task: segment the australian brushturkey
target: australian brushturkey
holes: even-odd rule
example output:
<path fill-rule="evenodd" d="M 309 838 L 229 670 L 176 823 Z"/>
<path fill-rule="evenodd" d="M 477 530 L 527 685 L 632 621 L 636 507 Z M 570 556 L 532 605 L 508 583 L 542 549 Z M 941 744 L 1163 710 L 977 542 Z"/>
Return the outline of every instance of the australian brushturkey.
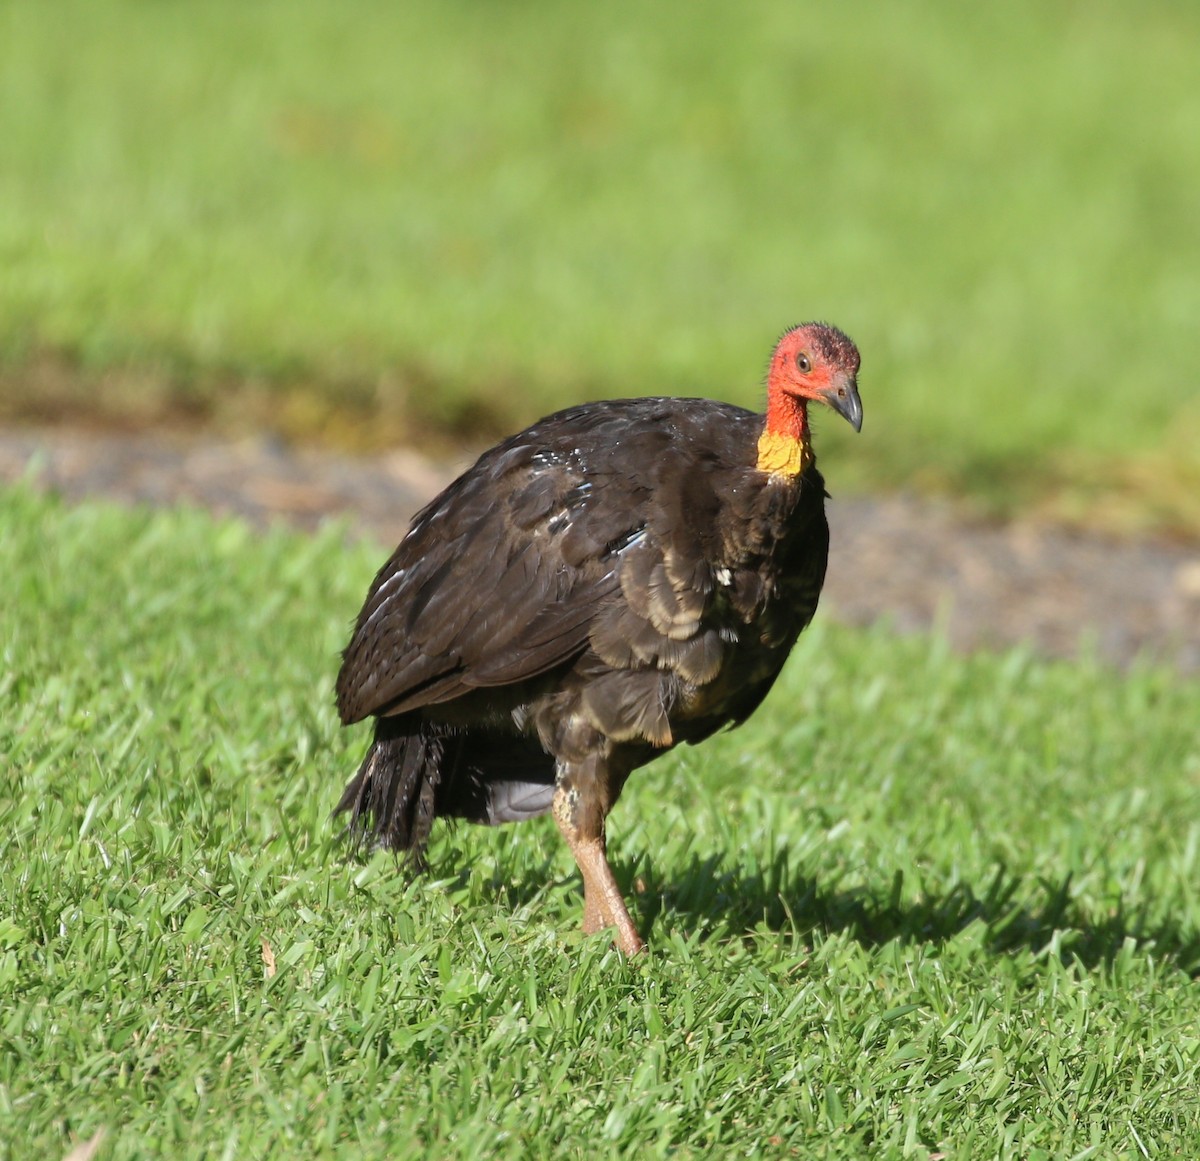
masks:
<path fill-rule="evenodd" d="M 615 926 L 618 945 L 629 954 L 643 947 L 606 858 L 605 820 L 631 771 L 682 741 L 694 743 L 746 719 L 766 696 L 798 635 L 814 615 L 826 568 L 828 540 L 823 479 L 815 468 L 807 416 L 808 401 L 826 403 L 860 429 L 859 354 L 851 339 L 833 327 L 813 322 L 787 331 L 773 351 L 767 378 L 766 416 L 707 399 L 643 398 L 586 404 L 551 415 L 492 449 L 421 511 L 370 587 L 337 679 L 337 703 L 344 724 L 376 716 L 374 740 L 338 805 L 359 835 L 419 858 L 436 816 L 497 824 L 551 812 L 583 875 L 585 932 Z"/>

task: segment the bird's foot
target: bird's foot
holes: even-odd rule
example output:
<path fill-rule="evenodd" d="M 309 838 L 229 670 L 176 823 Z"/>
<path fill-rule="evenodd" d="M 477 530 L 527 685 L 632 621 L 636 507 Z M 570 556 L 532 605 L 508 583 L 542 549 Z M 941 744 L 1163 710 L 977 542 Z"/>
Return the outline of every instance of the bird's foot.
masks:
<path fill-rule="evenodd" d="M 645 944 L 631 918 L 609 870 L 612 891 L 605 889 L 606 884 L 598 884 L 585 877 L 585 896 L 583 926 L 584 933 L 590 935 L 611 928 L 615 929 L 614 943 L 626 956 L 633 956 L 645 950 Z"/>
<path fill-rule="evenodd" d="M 590 935 L 612 928 L 616 928 L 612 943 L 625 955 L 631 957 L 645 951 L 646 945 L 628 917 L 626 923 L 610 922 L 590 924 L 585 920 L 583 927 L 584 934 Z"/>
<path fill-rule="evenodd" d="M 606 846 L 602 816 L 585 831 L 578 825 L 576 819 L 576 805 L 571 792 L 560 787 L 555 794 L 553 816 L 579 867 L 584 883 L 584 905 L 583 930 L 585 934 L 593 934 L 608 928 L 616 928 L 615 944 L 624 954 L 632 956 L 642 951 L 645 946 L 626 908 L 623 897 L 606 857 Z"/>

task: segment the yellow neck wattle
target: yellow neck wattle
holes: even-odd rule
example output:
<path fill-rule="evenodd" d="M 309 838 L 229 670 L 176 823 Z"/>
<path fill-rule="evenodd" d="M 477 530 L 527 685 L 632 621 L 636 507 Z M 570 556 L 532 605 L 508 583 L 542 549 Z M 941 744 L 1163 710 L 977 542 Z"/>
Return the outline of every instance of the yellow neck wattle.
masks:
<path fill-rule="evenodd" d="M 756 465 L 759 470 L 773 474 L 795 478 L 800 475 L 812 464 L 814 457 L 806 428 L 798 436 L 765 429 L 759 438 L 757 446 L 758 451 Z"/>

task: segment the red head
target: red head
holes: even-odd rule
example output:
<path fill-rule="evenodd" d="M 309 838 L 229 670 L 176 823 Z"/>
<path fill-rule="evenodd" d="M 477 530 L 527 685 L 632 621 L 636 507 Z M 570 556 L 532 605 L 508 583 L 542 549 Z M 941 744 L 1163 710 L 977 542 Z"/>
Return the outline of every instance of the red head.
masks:
<path fill-rule="evenodd" d="M 822 323 L 806 323 L 791 329 L 782 336 L 775 348 L 768 373 L 768 429 L 773 412 L 781 420 L 788 411 L 796 410 L 796 401 L 811 400 L 826 404 L 843 416 L 857 431 L 861 429 L 862 407 L 855 379 L 860 365 L 860 355 L 853 341 L 840 330 Z"/>
<path fill-rule="evenodd" d="M 758 443 L 756 467 L 775 476 L 794 478 L 803 474 L 813 460 L 807 421 L 807 405 L 810 400 L 827 404 L 849 421 L 856 431 L 861 429 L 862 409 L 856 381 L 861 358 L 855 344 L 841 331 L 822 323 L 807 323 L 791 329 L 779 340 L 773 353 L 767 378 L 767 412 L 765 426 Z"/>

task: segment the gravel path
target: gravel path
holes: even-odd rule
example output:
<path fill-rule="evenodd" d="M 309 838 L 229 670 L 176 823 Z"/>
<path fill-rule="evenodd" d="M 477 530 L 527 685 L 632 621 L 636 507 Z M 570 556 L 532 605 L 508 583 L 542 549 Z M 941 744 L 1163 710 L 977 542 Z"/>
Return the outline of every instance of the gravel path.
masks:
<path fill-rule="evenodd" d="M 958 648 L 1026 642 L 1047 655 L 1069 656 L 1088 640 L 1104 658 L 1122 665 L 1142 651 L 1192 672 L 1200 671 L 1200 546 L 1114 541 L 1055 528 L 1020 524 L 997 526 L 966 522 L 947 504 L 899 495 L 888 499 L 836 498 L 829 504 L 833 549 L 823 606 L 840 620 L 863 625 L 885 617 L 901 632 L 941 625 Z M 0 483 L 24 478 L 73 500 L 98 495 L 132 503 L 164 504 L 191 503 L 263 523 L 278 519 L 309 530 L 333 513 L 344 516 L 388 547 L 400 539 L 413 512 L 466 465 L 436 463 L 408 449 L 381 457 L 357 459 L 260 440 L 234 442 L 159 434 L 117 435 L 57 429 L 0 431 Z"/>

